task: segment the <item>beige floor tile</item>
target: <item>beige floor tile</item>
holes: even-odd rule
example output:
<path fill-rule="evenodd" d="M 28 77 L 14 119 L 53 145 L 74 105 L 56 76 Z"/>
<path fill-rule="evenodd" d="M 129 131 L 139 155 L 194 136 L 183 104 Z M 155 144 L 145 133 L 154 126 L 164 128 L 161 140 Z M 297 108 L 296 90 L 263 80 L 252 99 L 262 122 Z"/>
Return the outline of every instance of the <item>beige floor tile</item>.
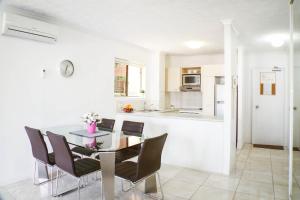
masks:
<path fill-rule="evenodd" d="M 236 161 L 235 165 L 235 169 L 242 170 L 244 170 L 246 165 L 246 161 Z"/>
<path fill-rule="evenodd" d="M 251 144 L 244 144 L 242 149 L 250 149 L 248 150 L 252 149 L 253 145 Z"/>
<path fill-rule="evenodd" d="M 185 169 L 181 171 L 174 177 L 177 180 L 189 183 L 197 184 L 199 186 L 203 184 L 208 178 L 210 175 L 210 173 L 199 171 L 194 170 L 190 169 Z"/>
<path fill-rule="evenodd" d="M 204 184 L 206 186 L 208 186 L 223 189 L 233 191 L 235 191 L 239 183 L 240 179 L 241 178 L 236 178 L 228 176 L 220 175 L 218 175 L 214 174 L 210 176 Z"/>
<path fill-rule="evenodd" d="M 173 195 L 167 194 L 164 196 L 164 200 L 188 200 L 188 198 L 184 198 L 175 196 Z"/>
<path fill-rule="evenodd" d="M 271 172 L 261 172 L 245 170 L 243 173 L 242 178 L 242 180 L 246 180 L 259 182 L 272 184 L 272 176 Z"/>
<path fill-rule="evenodd" d="M 271 162 L 265 161 L 258 161 L 248 160 L 246 163 L 245 170 L 261 172 L 270 173 L 272 172 Z"/>
<path fill-rule="evenodd" d="M 271 196 L 267 197 L 269 196 L 262 196 L 249 194 L 241 193 L 236 193 L 234 199 L 235 200 L 271 200 L 275 199 Z"/>
<path fill-rule="evenodd" d="M 278 166 L 274 165 L 276 166 L 272 166 L 272 170 L 273 174 L 282 175 L 288 175 L 289 171 L 289 167 L 287 165 L 286 167 Z"/>
<path fill-rule="evenodd" d="M 288 186 L 278 185 L 274 185 L 275 198 L 282 199 L 288 199 Z"/>
<path fill-rule="evenodd" d="M 244 170 L 238 169 L 233 169 L 230 173 L 231 178 L 232 177 L 239 178 L 242 176 Z"/>
<path fill-rule="evenodd" d="M 234 196 L 234 192 L 226 190 L 211 187 L 205 186 L 201 186 L 198 191 L 195 193 L 191 199 L 192 200 L 228 200 L 232 200 Z"/>
<path fill-rule="evenodd" d="M 176 174 L 177 174 L 184 169 L 181 167 L 175 166 L 164 164 L 163 164 L 159 172 L 160 172 L 160 175 L 166 178 L 172 178 L 176 176 Z"/>
<path fill-rule="evenodd" d="M 273 176 L 273 180 L 274 184 L 279 185 L 284 185 L 288 186 L 289 182 L 289 176 L 287 175 L 282 175 L 274 174 Z M 297 183 L 296 182 L 293 178 L 293 183 Z"/>
<path fill-rule="evenodd" d="M 257 182 L 256 181 L 242 180 L 241 180 L 239 185 L 237 189 L 237 192 L 250 194 L 255 195 L 259 195 L 263 197 L 273 197 L 274 195 L 273 188 L 273 184 Z"/>
<path fill-rule="evenodd" d="M 275 198 L 282 199 L 288 199 L 288 186 L 280 185 L 274 185 L 275 197 Z M 294 186 L 293 189 L 293 198 L 291 198 L 297 200 L 299 196 L 300 198 L 300 190 L 298 186 Z"/>
<path fill-rule="evenodd" d="M 246 161 L 247 160 L 249 155 L 249 151 L 241 151 L 238 155 L 236 159 L 239 161 Z"/>
<path fill-rule="evenodd" d="M 199 187 L 199 185 L 176 180 L 177 179 L 173 179 L 169 181 L 163 186 L 164 193 L 168 195 L 189 199 L 197 190 Z"/>
<path fill-rule="evenodd" d="M 294 178 L 299 187 L 300 187 L 300 176 L 295 176 Z"/>

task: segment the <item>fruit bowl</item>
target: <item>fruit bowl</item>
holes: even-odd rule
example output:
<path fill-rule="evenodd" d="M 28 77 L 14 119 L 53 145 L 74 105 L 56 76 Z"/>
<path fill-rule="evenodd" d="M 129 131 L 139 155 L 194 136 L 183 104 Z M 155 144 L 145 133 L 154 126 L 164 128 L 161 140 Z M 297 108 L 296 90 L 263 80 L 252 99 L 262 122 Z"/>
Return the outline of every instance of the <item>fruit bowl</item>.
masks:
<path fill-rule="evenodd" d="M 123 108 L 123 112 L 129 113 L 133 112 L 133 108 L 131 104 L 126 104 Z"/>

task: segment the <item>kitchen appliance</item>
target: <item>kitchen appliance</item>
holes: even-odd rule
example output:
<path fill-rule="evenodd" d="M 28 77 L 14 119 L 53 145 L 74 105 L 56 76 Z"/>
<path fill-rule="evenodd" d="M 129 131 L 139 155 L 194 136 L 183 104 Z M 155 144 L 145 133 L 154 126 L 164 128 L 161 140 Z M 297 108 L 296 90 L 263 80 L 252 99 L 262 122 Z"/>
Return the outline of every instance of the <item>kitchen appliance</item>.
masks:
<path fill-rule="evenodd" d="M 215 116 L 222 118 L 223 118 L 224 114 L 224 94 L 225 88 L 224 84 L 216 84 L 215 87 Z"/>
<path fill-rule="evenodd" d="M 199 74 L 183 74 L 182 77 L 182 84 L 181 91 L 200 91 L 201 79 L 201 75 Z"/>

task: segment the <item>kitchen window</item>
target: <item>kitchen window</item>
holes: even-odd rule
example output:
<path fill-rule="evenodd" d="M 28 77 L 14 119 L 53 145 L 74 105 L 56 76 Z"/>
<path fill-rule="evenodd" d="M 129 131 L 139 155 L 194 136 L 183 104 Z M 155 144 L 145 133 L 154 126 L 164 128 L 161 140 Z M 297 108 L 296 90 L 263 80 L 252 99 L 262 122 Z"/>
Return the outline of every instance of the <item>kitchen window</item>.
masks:
<path fill-rule="evenodd" d="M 145 68 L 143 65 L 129 62 L 126 60 L 120 59 L 116 59 L 115 65 L 114 92 L 115 96 L 126 97 L 144 97 L 145 91 Z"/>

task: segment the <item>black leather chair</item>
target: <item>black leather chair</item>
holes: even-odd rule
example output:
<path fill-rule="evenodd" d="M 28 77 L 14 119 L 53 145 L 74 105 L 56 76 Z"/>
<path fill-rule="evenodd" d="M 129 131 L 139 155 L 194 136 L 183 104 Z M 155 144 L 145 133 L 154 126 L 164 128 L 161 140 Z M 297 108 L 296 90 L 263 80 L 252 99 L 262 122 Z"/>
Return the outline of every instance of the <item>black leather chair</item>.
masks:
<path fill-rule="evenodd" d="M 140 122 L 127 121 L 123 121 L 122 127 L 121 131 L 122 131 L 124 135 L 128 135 L 133 136 L 142 137 L 143 131 L 144 123 Z M 138 145 L 116 152 L 116 163 L 119 163 L 125 160 L 138 156 L 140 151 L 140 145 Z"/>
<path fill-rule="evenodd" d="M 114 127 L 115 121 L 116 120 L 103 118 L 101 121 L 101 123 L 97 124 L 98 131 L 99 130 L 100 130 L 112 132 Z M 92 149 L 80 147 L 75 147 L 71 149 L 73 150 L 72 151 L 81 155 L 83 155 L 89 157 L 90 157 L 96 152 L 92 150 Z"/>
<path fill-rule="evenodd" d="M 71 151 L 65 137 L 61 135 L 59 135 L 49 132 L 47 132 L 48 137 L 51 144 L 52 145 L 55 156 L 58 176 L 56 180 L 56 191 L 57 193 L 58 181 L 60 177 L 59 173 L 59 169 L 74 177 L 78 179 L 78 188 L 77 186 L 78 194 L 78 199 L 80 199 L 80 191 L 81 179 L 86 176 L 90 174 L 94 173 L 100 170 L 101 169 L 100 164 L 100 162 L 93 159 L 87 158 L 80 159 L 76 161 L 73 160 Z"/>
<path fill-rule="evenodd" d="M 131 189 L 134 189 L 135 185 L 146 179 L 148 177 L 152 175 L 157 174 L 161 190 L 162 200 L 164 197 L 160 179 L 159 170 L 161 166 L 161 157 L 163 148 L 167 137 L 167 133 L 163 134 L 163 135 L 145 140 L 142 146 L 137 162 L 127 161 L 122 162 L 116 165 L 115 171 L 115 175 L 130 182 L 130 183 L 134 185 Z"/>
<path fill-rule="evenodd" d="M 31 144 L 32 152 L 33 156 L 35 159 L 34 174 L 33 179 L 34 185 L 38 185 L 42 183 L 36 183 L 36 171 L 38 162 L 44 164 L 47 168 L 47 165 L 50 169 L 51 190 L 51 192 L 52 196 L 53 194 L 53 166 L 56 164 L 55 161 L 54 153 L 50 153 L 49 154 L 48 149 L 43 136 L 42 135 L 40 130 L 25 126 L 25 129 Z M 73 156 L 72 154 L 72 159 L 77 159 L 81 157 L 74 155 Z"/>
<path fill-rule="evenodd" d="M 123 134 L 128 135 L 136 136 L 138 137 L 142 137 L 143 130 L 144 126 L 144 123 L 140 122 L 127 121 L 123 121 L 121 132 L 122 130 Z"/>
<path fill-rule="evenodd" d="M 103 118 L 101 121 L 101 123 L 98 123 L 97 126 L 98 130 L 109 131 L 109 132 L 113 132 L 115 121 L 114 119 L 109 119 Z"/>

